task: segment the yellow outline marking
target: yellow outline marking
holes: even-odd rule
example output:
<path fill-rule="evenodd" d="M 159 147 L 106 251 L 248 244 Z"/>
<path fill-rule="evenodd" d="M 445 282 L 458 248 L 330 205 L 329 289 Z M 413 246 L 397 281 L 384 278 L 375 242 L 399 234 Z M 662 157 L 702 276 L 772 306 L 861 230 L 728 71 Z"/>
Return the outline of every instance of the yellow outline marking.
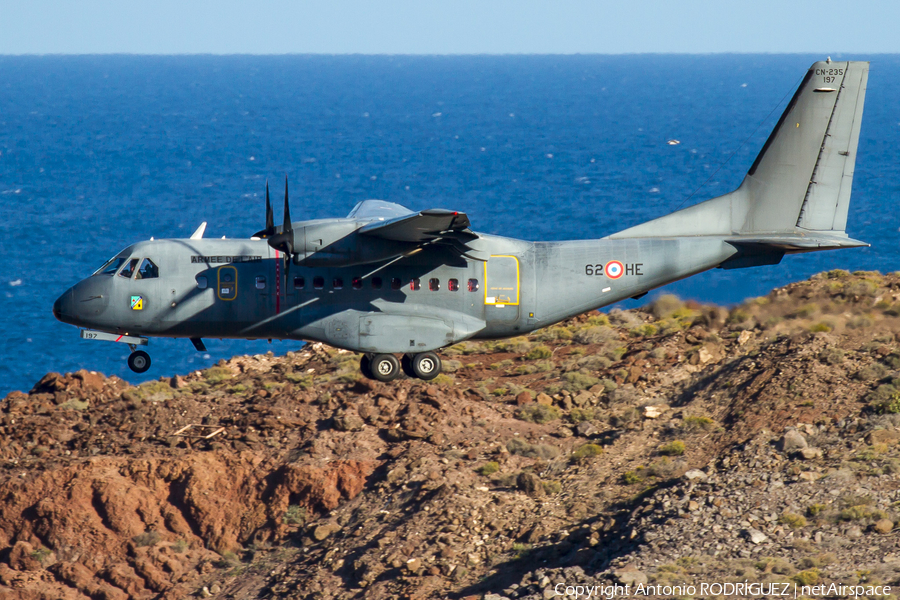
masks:
<path fill-rule="evenodd" d="M 218 298 L 223 301 L 232 301 L 236 299 L 237 295 L 238 275 L 236 267 L 228 265 L 217 268 L 217 284 L 216 293 Z M 221 278 L 223 269 L 231 269 L 234 273 L 234 279 L 233 283 L 234 287 L 234 293 L 232 298 L 222 297 L 221 293 L 222 289 L 222 283 Z"/>
<path fill-rule="evenodd" d="M 485 305 L 492 305 L 496 306 L 500 305 L 519 306 L 521 281 L 520 280 L 520 267 L 518 257 L 511 255 L 490 255 L 488 261 L 484 263 L 483 269 L 484 273 L 484 281 Z M 487 268 L 490 258 L 511 258 L 515 261 L 516 267 L 516 295 L 515 302 L 496 302 L 497 295 L 492 297 L 496 300 L 492 302 L 488 302 L 489 296 L 487 295 L 489 289 L 487 273 Z"/>

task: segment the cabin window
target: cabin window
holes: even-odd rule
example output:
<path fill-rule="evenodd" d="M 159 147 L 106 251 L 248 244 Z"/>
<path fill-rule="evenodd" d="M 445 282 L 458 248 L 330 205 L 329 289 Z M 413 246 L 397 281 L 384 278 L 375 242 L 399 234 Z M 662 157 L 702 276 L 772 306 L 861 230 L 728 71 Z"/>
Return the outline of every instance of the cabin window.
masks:
<path fill-rule="evenodd" d="M 391 289 L 393 290 L 397 290 L 401 289 L 402 285 L 401 279 L 397 278 L 392 278 L 391 283 Z"/>
<path fill-rule="evenodd" d="M 410 280 L 410 290 L 411 290 L 415 291 L 420 290 L 421 286 L 420 279 L 418 278 L 414 278 Z"/>
<path fill-rule="evenodd" d="M 304 289 L 305 285 L 305 278 L 301 277 L 294 277 L 293 282 L 294 289 L 299 290 L 300 290 Z"/>
<path fill-rule="evenodd" d="M 126 278 L 131 278 L 137 268 L 139 262 L 138 258 L 133 259 L 120 271 L 119 276 Z"/>
<path fill-rule="evenodd" d="M 136 279 L 142 279 L 157 278 L 159 275 L 158 267 L 148 258 L 144 258 L 137 273 Z"/>
<path fill-rule="evenodd" d="M 439 291 L 440 289 L 440 283 L 438 278 L 433 278 L 429 279 L 429 290 L 432 291 Z"/>
<path fill-rule="evenodd" d="M 363 285 L 362 280 L 360 277 L 354 277 L 352 280 L 352 288 L 356 290 L 357 290 L 361 289 Z"/>
<path fill-rule="evenodd" d="M 479 289 L 479 283 L 478 279 L 473 279 L 468 280 L 467 288 L 469 292 L 477 292 Z"/>
<path fill-rule="evenodd" d="M 256 289 L 262 290 L 266 288 L 266 278 L 263 276 L 257 276 L 255 279 L 255 285 Z"/>
<path fill-rule="evenodd" d="M 449 279 L 448 282 L 447 289 L 452 292 L 455 292 L 459 290 L 459 283 L 457 279 Z"/>
<path fill-rule="evenodd" d="M 316 276 L 313 280 L 313 287 L 318 290 L 320 290 L 324 288 L 324 277 L 320 276 Z"/>
<path fill-rule="evenodd" d="M 341 278 L 333 278 L 333 289 L 338 290 L 343 288 L 343 279 Z"/>
<path fill-rule="evenodd" d="M 198 276 L 196 278 L 198 289 L 206 289 L 208 286 L 208 282 L 206 277 L 204 276 Z"/>
<path fill-rule="evenodd" d="M 115 257 L 110 260 L 93 274 L 111 275 L 115 274 L 118 270 L 125 262 L 127 260 L 126 257 Z"/>
<path fill-rule="evenodd" d="M 381 289 L 383 284 L 382 278 L 378 277 L 373 277 L 371 281 L 371 285 L 373 289 Z"/>

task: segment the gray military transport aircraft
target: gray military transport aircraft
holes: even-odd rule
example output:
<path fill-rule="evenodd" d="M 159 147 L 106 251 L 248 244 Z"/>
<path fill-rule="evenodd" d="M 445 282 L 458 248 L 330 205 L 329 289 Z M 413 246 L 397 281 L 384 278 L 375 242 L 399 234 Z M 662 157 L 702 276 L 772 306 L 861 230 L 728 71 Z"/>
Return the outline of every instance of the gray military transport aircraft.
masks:
<path fill-rule="evenodd" d="M 52 310 L 58 320 L 82 327 L 81 338 L 121 342 L 130 345 L 129 367 L 138 373 L 148 370 L 151 358 L 136 346 L 147 345 L 147 336 L 188 337 L 199 351 L 205 350 L 202 338 L 289 339 L 317 341 L 362 353 L 361 372 L 371 378 L 389 382 L 403 372 L 427 381 L 441 373 L 441 361 L 435 351 L 464 340 L 512 337 L 625 299 L 641 297 L 650 290 L 713 268 L 734 269 L 779 263 L 785 254 L 866 246 L 845 233 L 869 63 L 828 61 L 813 64 L 737 190 L 597 240 L 530 242 L 473 232 L 466 214 L 439 208 L 415 212 L 390 202 L 369 199 L 358 204 L 346 218 L 291 222 L 286 181 L 283 225 L 276 228 L 266 186 L 266 228 L 248 239 L 202 239 L 205 223 L 188 239 L 151 240 L 133 244 L 61 295 Z"/>

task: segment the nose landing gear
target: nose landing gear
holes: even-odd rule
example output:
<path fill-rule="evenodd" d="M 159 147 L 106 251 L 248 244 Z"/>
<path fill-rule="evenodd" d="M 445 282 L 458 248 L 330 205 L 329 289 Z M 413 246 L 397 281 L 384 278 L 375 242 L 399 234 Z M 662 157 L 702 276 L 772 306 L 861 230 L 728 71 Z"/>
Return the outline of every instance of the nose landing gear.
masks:
<path fill-rule="evenodd" d="M 151 360 L 149 355 L 147 352 L 140 350 L 134 350 L 129 356 L 127 362 L 131 370 L 137 373 L 144 373 L 151 367 Z"/>
<path fill-rule="evenodd" d="M 441 359 L 435 352 L 424 352 L 413 355 L 404 355 L 400 362 L 393 354 L 364 354 L 361 359 L 360 364 L 361 373 L 367 378 L 385 382 L 393 381 L 399 374 L 401 369 L 408 377 L 417 378 L 427 381 L 434 379 L 441 371 Z"/>

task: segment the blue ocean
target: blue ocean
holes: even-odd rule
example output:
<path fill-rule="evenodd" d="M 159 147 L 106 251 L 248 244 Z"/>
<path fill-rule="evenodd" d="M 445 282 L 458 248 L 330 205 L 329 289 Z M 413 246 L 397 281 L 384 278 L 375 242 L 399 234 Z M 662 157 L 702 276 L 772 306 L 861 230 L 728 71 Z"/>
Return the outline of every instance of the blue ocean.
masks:
<path fill-rule="evenodd" d="M 96 370 L 134 382 L 204 368 L 234 354 L 293 351 L 299 342 L 207 341 L 208 352 L 198 353 L 187 340 L 151 340 L 152 369 L 139 377 L 126 368 L 127 346 L 79 339 L 77 328 L 55 321 L 50 308 L 59 294 L 129 244 L 141 239 L 187 237 L 203 221 L 208 221 L 207 237 L 245 237 L 264 227 L 265 180 L 278 191 L 285 175 L 290 176 L 293 219 L 344 216 L 360 200 L 379 197 L 417 209 L 440 207 L 468 212 L 474 230 L 534 240 L 597 238 L 736 188 L 811 62 L 824 56 L 800 55 L 458 56 L 110 56 L 0 57 L 0 395 L 15 389 L 28 390 L 46 371 Z M 871 248 L 786 257 L 780 265 L 732 271 L 715 270 L 660 290 L 704 302 L 733 304 L 826 269 L 894 271 L 900 268 L 898 241 L 900 186 L 900 55 L 835 57 L 872 60 L 847 233 L 872 244 Z M 653 296 L 623 306 L 638 306 Z"/>

